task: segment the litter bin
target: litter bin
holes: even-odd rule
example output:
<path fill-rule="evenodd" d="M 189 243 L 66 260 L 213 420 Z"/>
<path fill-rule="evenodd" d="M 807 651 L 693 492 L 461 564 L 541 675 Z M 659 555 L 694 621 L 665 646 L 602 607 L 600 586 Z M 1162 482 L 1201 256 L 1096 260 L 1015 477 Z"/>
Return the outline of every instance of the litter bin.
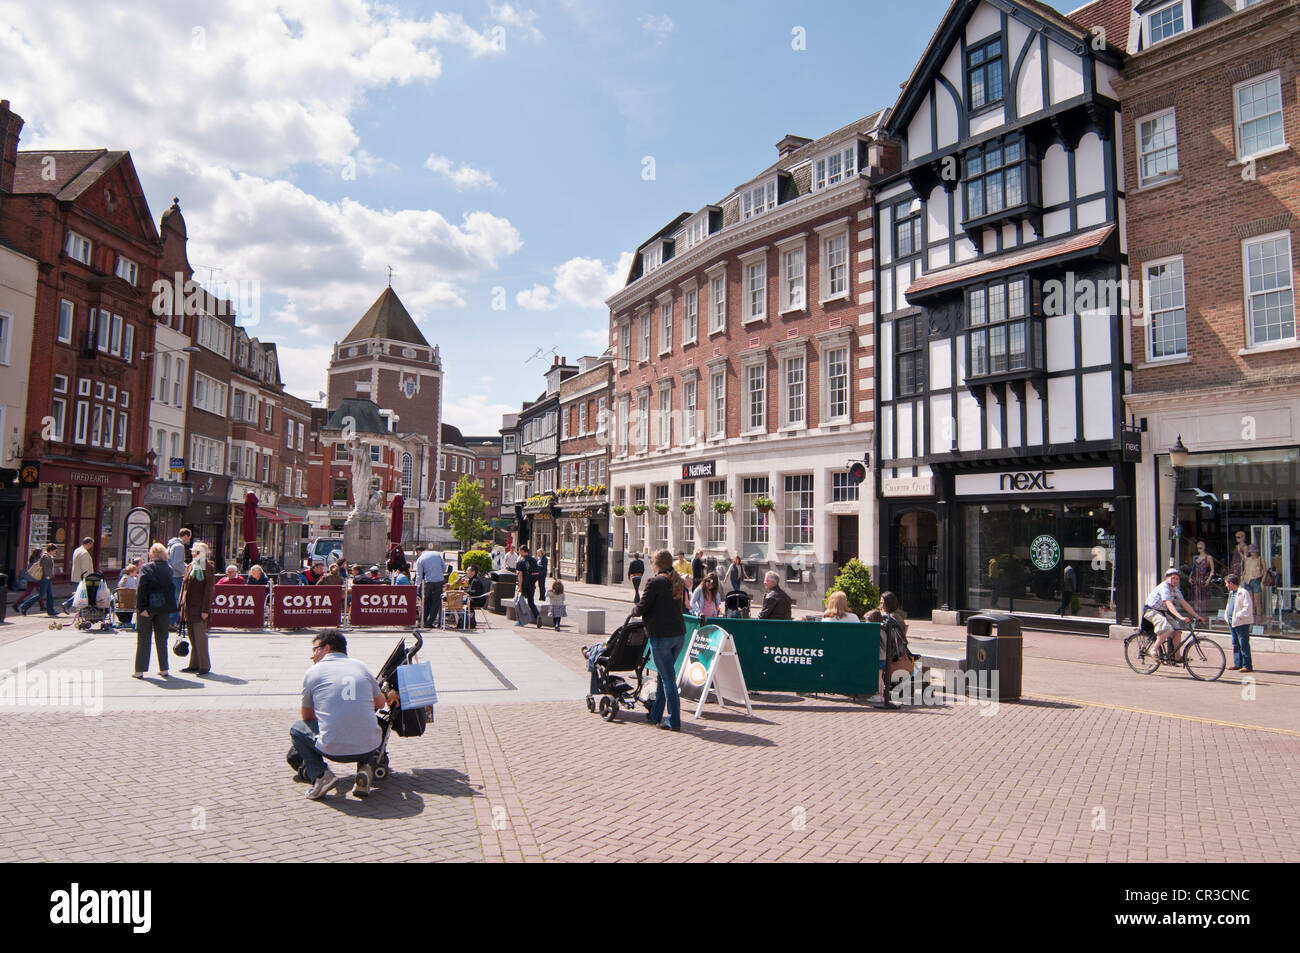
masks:
<path fill-rule="evenodd" d="M 1020 622 L 1009 614 L 988 612 L 971 616 L 967 621 L 966 669 L 968 692 L 973 689 L 981 697 L 990 697 L 1000 701 L 1020 700 L 1022 689 L 1023 654 L 1023 638 Z"/>
<path fill-rule="evenodd" d="M 8 593 L 9 579 L 7 575 L 0 573 L 0 623 L 5 620 L 8 603 Z"/>
<path fill-rule="evenodd" d="M 516 584 L 516 574 L 510 571 L 499 570 L 491 572 L 492 584 L 487 603 L 487 609 L 498 614 L 505 614 L 505 604 L 509 603 L 514 597 Z"/>

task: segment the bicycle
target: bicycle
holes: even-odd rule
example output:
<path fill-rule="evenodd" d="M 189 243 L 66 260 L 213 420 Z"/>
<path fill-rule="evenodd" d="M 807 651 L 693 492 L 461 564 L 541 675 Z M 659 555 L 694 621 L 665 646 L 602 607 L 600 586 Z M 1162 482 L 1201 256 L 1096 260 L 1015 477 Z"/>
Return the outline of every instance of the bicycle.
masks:
<path fill-rule="evenodd" d="M 1214 681 L 1221 677 L 1226 667 L 1226 656 L 1222 647 L 1207 635 L 1198 635 L 1195 620 L 1190 620 L 1187 635 L 1176 650 L 1169 641 L 1162 645 L 1158 656 L 1149 652 L 1157 637 L 1149 622 L 1144 619 L 1141 628 L 1124 640 L 1124 651 L 1126 662 L 1133 671 L 1142 675 L 1152 674 L 1162 665 L 1176 665 L 1181 663 L 1194 679 L 1202 681 Z"/>

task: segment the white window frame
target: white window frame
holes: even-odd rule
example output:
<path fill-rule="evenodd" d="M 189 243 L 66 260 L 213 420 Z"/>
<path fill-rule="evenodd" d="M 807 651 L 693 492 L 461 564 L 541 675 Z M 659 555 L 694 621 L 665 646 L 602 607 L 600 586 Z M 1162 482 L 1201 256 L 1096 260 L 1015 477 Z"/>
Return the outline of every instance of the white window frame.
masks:
<path fill-rule="evenodd" d="M 8 366 L 10 357 L 10 341 L 13 325 L 13 315 L 5 311 L 0 311 L 0 364 Z M 0 435 L 4 431 L 0 427 Z"/>
<path fill-rule="evenodd" d="M 123 351 L 122 356 L 127 363 L 132 363 L 134 355 L 134 327 L 129 322 L 125 324 L 124 331 Z"/>
<path fill-rule="evenodd" d="M 670 384 L 659 389 L 657 396 L 657 406 L 658 422 L 657 433 L 658 441 L 657 445 L 659 449 L 664 450 L 669 449 L 672 445 L 672 389 Z"/>
<path fill-rule="evenodd" d="M 114 314 L 112 318 L 110 336 L 110 343 L 109 352 L 116 356 L 121 356 L 122 352 L 123 326 L 123 319 L 121 315 Z"/>
<path fill-rule="evenodd" d="M 778 313 L 782 315 L 802 311 L 808 311 L 806 233 L 800 233 L 778 243 L 776 247 L 778 252 L 779 286 Z M 799 301 L 791 301 L 792 285 L 797 285 Z M 798 256 L 797 269 L 791 269 L 791 256 Z"/>
<path fill-rule="evenodd" d="M 642 252 L 643 275 L 647 275 L 658 269 L 662 265 L 663 241 L 656 241 Z"/>
<path fill-rule="evenodd" d="M 763 214 L 777 207 L 777 185 L 775 176 L 764 181 L 746 188 L 741 192 L 741 220 L 746 221 Z"/>
<path fill-rule="evenodd" d="M 73 231 L 69 230 L 66 237 L 64 251 L 70 257 L 86 265 L 90 264 L 92 249 L 92 244 L 89 239 Z"/>
<path fill-rule="evenodd" d="M 742 275 L 742 326 L 767 320 L 768 314 L 767 249 L 767 245 L 740 256 Z M 754 310 L 756 302 L 755 295 L 761 292 L 761 298 L 756 300 L 762 307 L 761 313 Z"/>
<path fill-rule="evenodd" d="M 1144 301 L 1146 302 L 1147 328 L 1145 347 L 1145 359 L 1147 364 L 1186 360 L 1189 354 L 1189 343 L 1187 335 L 1186 275 L 1183 256 L 1179 255 L 1145 262 L 1142 263 L 1142 289 Z M 1179 352 L 1156 356 L 1154 352 L 1154 339 L 1156 327 L 1156 310 L 1151 285 L 1151 271 L 1175 263 L 1179 265 L 1179 292 L 1182 299 L 1183 323 L 1183 349 Z M 1158 312 L 1162 314 L 1177 310 L 1176 308 L 1163 308 Z"/>
<path fill-rule="evenodd" d="M 841 183 L 858 175 L 857 162 L 858 147 L 856 142 L 819 156 L 811 164 L 811 173 L 812 191 L 819 191 Z M 839 167 L 836 172 L 831 171 L 832 166 L 837 160 Z"/>
<path fill-rule="evenodd" d="M 124 256 L 118 255 L 115 269 L 115 275 L 120 278 L 126 281 L 133 286 L 138 285 L 138 264 Z"/>
<path fill-rule="evenodd" d="M 1234 138 L 1238 163 L 1254 158 L 1259 158 L 1286 150 L 1289 146 L 1285 129 L 1285 89 L 1282 83 L 1280 71 L 1274 70 L 1256 76 L 1234 85 L 1232 95 L 1234 118 Z M 1264 148 L 1252 153 L 1243 152 L 1242 123 L 1239 111 L 1239 93 L 1243 88 L 1267 82 L 1275 79 L 1279 89 L 1279 107 L 1278 114 L 1282 116 L 1282 142 Z"/>
<path fill-rule="evenodd" d="M 51 432 L 51 441 L 63 443 L 65 433 L 67 413 L 67 401 L 63 398 L 53 398 L 51 405 L 51 416 L 54 426 Z"/>
<path fill-rule="evenodd" d="M 1142 16 L 1143 47 L 1149 47 L 1156 43 L 1164 41 L 1187 32 L 1193 28 L 1189 0 L 1173 0 L 1171 2 L 1145 12 Z M 1175 7 L 1180 7 L 1182 16 L 1182 28 L 1175 33 L 1157 40 L 1153 40 L 1151 34 L 1151 27 L 1153 18 Z"/>
<path fill-rule="evenodd" d="M 766 353 L 742 361 L 741 385 L 742 389 L 742 409 L 741 434 L 746 436 L 767 433 L 767 385 L 768 371 Z M 761 381 L 759 408 L 759 421 L 754 423 L 754 390 L 751 385 L 754 379 L 752 372 L 755 368 L 761 372 L 757 379 Z"/>
<path fill-rule="evenodd" d="M 698 339 L 699 319 L 699 292 L 694 280 L 681 286 L 681 292 L 683 319 L 682 345 L 697 343 Z"/>
<path fill-rule="evenodd" d="M 1288 347 L 1293 345 L 1298 341 L 1295 308 L 1294 253 L 1290 230 L 1255 236 L 1242 241 L 1242 254 L 1245 330 L 1248 350 L 1264 350 Z M 1287 239 L 1288 257 L 1288 265 L 1287 276 L 1291 279 L 1289 284 L 1285 289 L 1291 293 L 1291 336 L 1258 343 L 1255 339 L 1251 300 L 1254 295 L 1271 293 L 1283 290 L 1282 286 L 1266 291 L 1252 292 L 1250 287 L 1249 248 L 1254 245 L 1277 240 L 1281 238 Z"/>
<path fill-rule="evenodd" d="M 1179 178 L 1180 174 L 1176 111 L 1175 107 L 1170 107 L 1139 118 L 1135 124 L 1135 140 L 1137 152 L 1137 173 L 1140 187 L 1144 188 Z M 1163 151 L 1171 147 L 1173 151 L 1173 164 L 1171 169 L 1153 175 L 1149 177 L 1144 174 L 1143 128 L 1144 124 L 1157 122 L 1167 116 L 1171 118 L 1172 124 L 1172 142 L 1152 151 Z"/>
<path fill-rule="evenodd" d="M 710 439 L 724 440 L 726 436 L 726 407 L 727 375 L 725 367 L 710 369 L 709 380 L 709 415 L 707 432 Z M 720 381 L 721 387 L 717 387 Z"/>
<path fill-rule="evenodd" d="M 671 353 L 673 349 L 673 304 L 671 294 L 665 294 L 657 297 L 657 311 L 659 327 L 659 337 L 658 356 L 664 356 Z"/>
<path fill-rule="evenodd" d="M 820 389 L 823 394 L 822 425 L 834 425 L 847 423 L 851 420 L 852 404 L 852 354 L 848 340 L 829 341 L 822 346 L 821 367 L 822 380 Z M 843 351 L 844 384 L 843 413 L 836 414 L 832 405 L 833 377 L 831 363 L 834 354 Z"/>
<path fill-rule="evenodd" d="M 723 263 L 705 271 L 708 284 L 709 325 L 709 335 L 725 333 L 727 328 L 726 308 L 727 304 L 727 288 L 726 265 Z"/>
<path fill-rule="evenodd" d="M 698 409 L 698 377 L 694 374 L 682 378 L 682 422 L 681 443 L 685 446 L 693 445 L 696 441 Z"/>
<path fill-rule="evenodd" d="M 817 227 L 819 242 L 819 303 L 823 304 L 833 301 L 849 299 L 852 292 L 852 273 L 853 263 L 852 245 L 849 238 L 849 223 L 847 217 Z M 833 291 L 831 287 L 833 266 L 831 262 L 830 244 L 841 237 L 844 243 L 844 252 L 843 273 L 844 285 L 843 290 Z"/>
<path fill-rule="evenodd" d="M 76 307 L 75 303 L 66 299 L 61 299 L 59 315 L 56 331 L 56 338 L 60 343 L 71 344 L 75 325 L 75 315 Z"/>
<path fill-rule="evenodd" d="M 89 402 L 80 400 L 76 402 L 75 409 L 74 442 L 82 445 L 86 444 L 87 430 L 89 419 Z"/>
<path fill-rule="evenodd" d="M 780 431 L 807 429 L 808 421 L 809 376 L 806 350 L 802 347 L 796 351 L 792 350 L 779 354 L 780 393 Z M 799 370 L 798 391 L 798 416 L 796 417 L 792 403 L 794 392 L 790 375 L 796 362 Z"/>
<path fill-rule="evenodd" d="M 652 311 L 648 308 L 638 316 L 639 328 L 639 339 L 638 362 L 648 362 L 650 358 L 651 346 L 651 331 Z"/>

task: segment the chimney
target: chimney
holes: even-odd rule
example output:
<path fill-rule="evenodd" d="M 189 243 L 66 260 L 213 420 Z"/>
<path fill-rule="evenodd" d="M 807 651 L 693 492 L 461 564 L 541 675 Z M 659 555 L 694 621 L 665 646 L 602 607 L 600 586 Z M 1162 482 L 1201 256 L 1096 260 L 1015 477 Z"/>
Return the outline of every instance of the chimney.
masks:
<path fill-rule="evenodd" d="M 13 192 L 16 169 L 16 158 L 19 135 L 24 123 L 22 118 L 10 110 L 9 100 L 0 100 L 0 193 L 8 194 Z"/>
<path fill-rule="evenodd" d="M 791 153 L 814 140 L 790 134 L 788 134 L 776 144 L 779 158 L 784 158 Z"/>

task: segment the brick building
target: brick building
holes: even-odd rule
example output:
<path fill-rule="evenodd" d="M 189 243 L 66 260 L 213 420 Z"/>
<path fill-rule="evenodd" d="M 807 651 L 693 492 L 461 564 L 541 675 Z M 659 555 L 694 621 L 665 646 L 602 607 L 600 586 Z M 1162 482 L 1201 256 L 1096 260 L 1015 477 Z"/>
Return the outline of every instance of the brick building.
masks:
<path fill-rule="evenodd" d="M 1293 241 L 1300 208 L 1300 172 L 1292 142 L 1300 136 L 1296 65 L 1300 58 L 1300 4 L 1293 0 L 1260 0 L 1246 4 L 1183 1 L 1137 5 L 1126 37 L 1128 58 L 1115 86 L 1123 108 L 1123 181 L 1127 186 L 1130 277 L 1141 290 L 1132 326 L 1133 384 L 1126 405 L 1145 425 L 1137 484 L 1139 591 L 1148 591 L 1172 562 L 1190 574 L 1192 602 L 1205 614 L 1223 607 L 1224 588 L 1210 579 L 1243 566 L 1235 548 L 1238 533 L 1256 545 L 1281 578 L 1259 599 L 1271 629 L 1294 628 L 1300 548 L 1300 348 L 1295 319 Z M 1180 439 L 1190 453 L 1176 485 L 1169 452 Z M 1135 6 L 1125 3 L 1094 4 L 1080 12 L 1110 7 L 1117 23 Z M 1176 509 L 1179 532 L 1172 555 L 1170 527 Z"/>
<path fill-rule="evenodd" d="M 40 488 L 23 491 L 24 513 L 18 533 L 24 550 L 55 542 L 56 578 L 66 578 L 73 552 L 84 536 L 94 539 L 95 566 L 116 571 L 122 554 L 121 528 L 127 511 L 142 501 L 144 488 L 153 476 L 146 419 L 150 390 L 151 366 L 140 356 L 153 348 L 154 332 L 150 289 L 161 272 L 162 244 L 128 152 L 102 149 L 17 151 L 22 119 L 0 102 L 0 242 L 39 263 L 26 418 L 21 424 L 22 458 L 41 463 Z"/>
<path fill-rule="evenodd" d="M 600 357 L 581 357 L 578 362 L 578 373 L 561 382 L 559 398 L 558 514 L 553 556 L 550 563 L 557 578 L 597 583 L 608 582 L 609 516 L 607 487 L 609 456 L 609 414 L 613 362 L 610 354 Z"/>
<path fill-rule="evenodd" d="M 614 358 L 610 480 L 613 523 L 612 579 L 619 582 L 629 551 L 703 549 L 710 560 L 742 555 L 750 579 L 776 568 L 793 595 L 818 602 L 837 567 L 856 555 L 873 563 L 876 546 L 872 494 L 849 482 L 847 468 L 871 449 L 874 417 L 873 216 L 868 179 L 893 158 L 878 138 L 884 112 L 877 112 L 815 140 L 788 135 L 777 144 L 778 160 L 714 204 L 678 216 L 639 247 L 625 287 L 608 300 Z M 730 503 L 731 512 L 715 511 L 713 503 Z"/>
<path fill-rule="evenodd" d="M 499 434 L 495 436 L 464 436 L 464 443 L 475 456 L 474 472 L 482 488 L 482 492 L 488 504 L 486 518 L 489 522 L 502 519 L 503 478 L 502 473 L 502 442 Z"/>

